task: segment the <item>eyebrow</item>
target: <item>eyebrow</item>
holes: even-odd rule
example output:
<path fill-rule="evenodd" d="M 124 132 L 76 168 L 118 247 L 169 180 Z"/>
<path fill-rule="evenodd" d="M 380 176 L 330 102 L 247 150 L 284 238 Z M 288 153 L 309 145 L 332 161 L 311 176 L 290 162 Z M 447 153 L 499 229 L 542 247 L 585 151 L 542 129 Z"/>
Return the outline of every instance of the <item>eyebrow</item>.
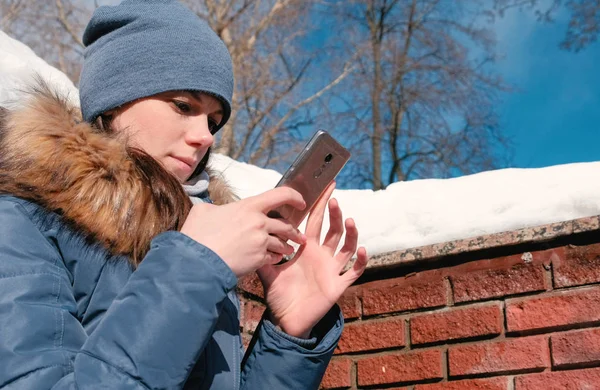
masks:
<path fill-rule="evenodd" d="M 185 91 L 187 92 L 195 99 L 201 103 L 202 105 L 202 94 L 204 93 L 197 91 Z M 220 110 L 214 112 L 214 114 L 223 115 L 224 113 L 222 109 L 218 109 Z M 219 99 L 215 97 L 215 99 L 216 99 L 218 100 Z M 221 104 L 219 100 L 220 106 Z"/>

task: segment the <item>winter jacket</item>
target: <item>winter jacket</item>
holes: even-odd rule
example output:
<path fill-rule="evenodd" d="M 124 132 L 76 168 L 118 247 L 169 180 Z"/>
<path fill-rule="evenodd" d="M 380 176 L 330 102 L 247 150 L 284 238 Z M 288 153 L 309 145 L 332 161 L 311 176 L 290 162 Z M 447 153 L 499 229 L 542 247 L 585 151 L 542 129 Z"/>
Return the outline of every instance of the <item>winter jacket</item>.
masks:
<path fill-rule="evenodd" d="M 336 305 L 314 329 L 310 340 L 297 339 L 282 332 L 266 319 L 261 321 L 244 359 L 239 329 L 239 304 L 235 293 L 236 277 L 219 255 L 175 230 L 183 222 L 175 216 L 162 225 L 156 221 L 174 206 L 154 183 L 146 183 L 147 178 L 122 143 L 82 122 L 77 111 L 46 90 L 41 90 L 24 109 L 0 114 L 0 283 L 0 388 L 13 389 L 317 389 L 341 333 L 344 321 Z"/>

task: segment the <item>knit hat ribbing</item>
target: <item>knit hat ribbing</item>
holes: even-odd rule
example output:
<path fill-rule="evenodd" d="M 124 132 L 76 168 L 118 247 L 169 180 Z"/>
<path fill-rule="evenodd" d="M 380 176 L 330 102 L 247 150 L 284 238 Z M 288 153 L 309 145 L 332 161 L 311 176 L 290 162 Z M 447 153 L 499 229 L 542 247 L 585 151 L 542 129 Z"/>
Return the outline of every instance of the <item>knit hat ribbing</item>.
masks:
<path fill-rule="evenodd" d="M 223 104 L 224 114 L 219 128 L 229 119 L 233 89 L 233 73 L 230 55 L 224 43 L 207 24 L 190 10 L 176 0 L 127 0 L 117 6 L 102 6 L 96 10 L 83 35 L 83 41 L 85 45 L 84 62 L 79 84 L 82 115 L 86 121 L 92 122 L 102 113 L 132 101 L 167 91 L 181 90 L 202 91 L 217 97 Z"/>

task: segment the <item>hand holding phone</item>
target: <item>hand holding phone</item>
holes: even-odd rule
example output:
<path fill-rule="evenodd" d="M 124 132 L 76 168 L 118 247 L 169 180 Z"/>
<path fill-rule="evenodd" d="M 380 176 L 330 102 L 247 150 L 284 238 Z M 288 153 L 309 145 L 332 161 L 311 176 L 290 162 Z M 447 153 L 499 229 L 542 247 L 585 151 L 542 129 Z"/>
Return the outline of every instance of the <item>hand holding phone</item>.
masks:
<path fill-rule="evenodd" d="M 276 187 L 285 186 L 291 187 L 301 194 L 306 203 L 306 209 L 299 210 L 287 205 L 278 208 L 272 213 L 289 221 L 293 226 L 298 227 L 328 186 L 335 178 L 350 158 L 350 152 L 337 142 L 330 134 L 323 130 L 319 130 L 309 141 L 300 154 L 282 177 Z"/>

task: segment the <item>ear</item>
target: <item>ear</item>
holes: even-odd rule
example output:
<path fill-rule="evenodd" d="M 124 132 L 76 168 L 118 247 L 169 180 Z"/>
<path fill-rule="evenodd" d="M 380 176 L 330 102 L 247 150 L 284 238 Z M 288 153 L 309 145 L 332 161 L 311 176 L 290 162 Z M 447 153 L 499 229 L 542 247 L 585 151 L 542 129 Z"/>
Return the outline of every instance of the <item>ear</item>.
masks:
<path fill-rule="evenodd" d="M 102 132 L 106 132 L 105 120 L 101 114 L 100 116 L 98 116 L 94 122 L 94 127 L 95 127 Z"/>
<path fill-rule="evenodd" d="M 94 122 L 94 126 L 102 132 L 109 132 L 111 129 L 111 124 L 113 119 L 114 111 L 115 110 L 110 110 L 98 116 Z"/>

